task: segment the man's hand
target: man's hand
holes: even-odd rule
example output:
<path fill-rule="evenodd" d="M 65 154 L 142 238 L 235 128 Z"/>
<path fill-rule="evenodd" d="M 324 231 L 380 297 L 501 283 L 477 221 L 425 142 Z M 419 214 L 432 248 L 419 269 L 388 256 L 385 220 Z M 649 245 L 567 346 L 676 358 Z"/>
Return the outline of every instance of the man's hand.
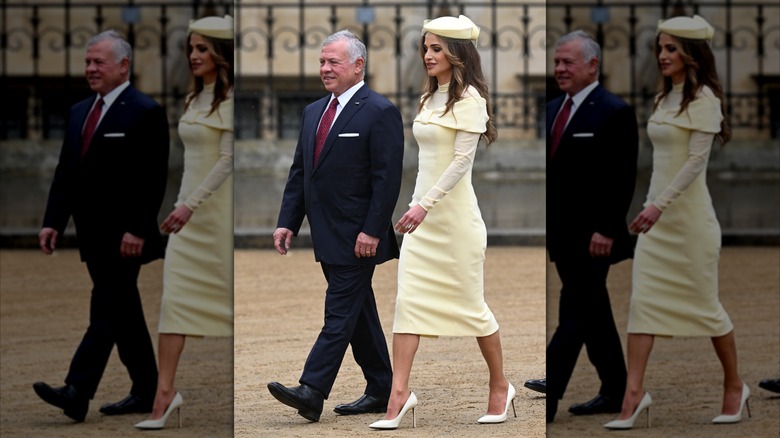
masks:
<path fill-rule="evenodd" d="M 274 231 L 273 236 L 274 246 L 279 254 L 286 255 L 288 250 L 291 246 L 292 240 L 294 235 L 293 231 L 285 228 L 280 227 Z"/>
<path fill-rule="evenodd" d="M 380 240 L 378 237 L 372 237 L 362 232 L 357 236 L 356 245 L 354 251 L 356 257 L 360 258 L 365 257 L 372 257 L 376 255 L 376 250 Z"/>
<path fill-rule="evenodd" d="M 122 257 L 137 257 L 141 256 L 144 243 L 145 239 L 137 237 L 127 231 L 123 236 L 120 248 L 120 253 Z"/>
<path fill-rule="evenodd" d="M 39 245 L 44 253 L 47 255 L 51 255 L 56 248 L 58 237 L 58 231 L 52 228 L 48 227 L 43 227 L 39 233 Z"/>
<path fill-rule="evenodd" d="M 589 249 L 591 257 L 608 257 L 611 253 L 612 244 L 614 239 L 604 236 L 597 232 L 595 232 L 592 237 Z"/>

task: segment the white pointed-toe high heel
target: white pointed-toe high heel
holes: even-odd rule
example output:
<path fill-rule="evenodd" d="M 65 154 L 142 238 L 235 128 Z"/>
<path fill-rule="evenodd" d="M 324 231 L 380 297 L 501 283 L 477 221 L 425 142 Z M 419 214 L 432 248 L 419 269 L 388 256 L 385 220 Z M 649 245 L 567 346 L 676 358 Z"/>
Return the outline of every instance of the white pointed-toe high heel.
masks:
<path fill-rule="evenodd" d="M 750 391 L 748 386 L 743 383 L 742 393 L 739 411 L 733 415 L 719 415 L 712 420 L 713 423 L 718 424 L 727 424 L 736 423 L 741 421 L 743 408 L 747 407 L 748 416 L 751 416 L 748 399 L 750 395 Z"/>
<path fill-rule="evenodd" d="M 490 424 L 501 423 L 507 420 L 508 416 L 508 410 L 510 403 L 513 409 L 514 417 L 517 417 L 516 410 L 514 404 L 514 399 L 516 395 L 516 391 L 510 382 L 508 389 L 506 404 L 505 408 L 502 414 L 496 415 L 484 415 L 478 419 L 478 423 L 485 424 Z"/>
<path fill-rule="evenodd" d="M 183 398 L 177 391 L 171 403 L 161 418 L 152 420 L 146 420 L 135 424 L 135 428 L 150 430 L 155 430 L 164 428 L 166 422 L 171 413 L 175 410 L 177 411 L 178 421 L 178 427 L 181 428 L 181 414 L 180 409 L 183 404 Z"/>
<path fill-rule="evenodd" d="M 643 410 L 647 409 L 647 419 L 646 424 L 649 429 L 650 425 L 650 411 L 649 407 L 653 403 L 649 393 L 645 392 L 643 397 L 630 418 L 622 420 L 615 420 L 602 425 L 608 429 L 631 429 L 639 415 Z"/>
<path fill-rule="evenodd" d="M 377 429 L 396 429 L 407 412 L 411 409 L 413 421 L 413 427 L 416 427 L 416 422 L 415 409 L 418 403 L 414 393 L 410 391 L 410 395 L 396 418 L 387 420 L 379 420 L 369 425 L 370 428 Z"/>

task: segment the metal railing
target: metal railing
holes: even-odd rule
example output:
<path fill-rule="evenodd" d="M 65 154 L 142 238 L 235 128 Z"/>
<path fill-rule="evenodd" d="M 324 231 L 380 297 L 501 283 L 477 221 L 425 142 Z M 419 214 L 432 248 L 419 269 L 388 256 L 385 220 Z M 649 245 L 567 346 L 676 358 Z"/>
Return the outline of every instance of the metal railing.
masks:
<path fill-rule="evenodd" d="M 372 1 L 345 0 L 334 2 L 267 0 L 212 1 L 189 0 L 141 1 L 125 0 L 44 2 L 0 0 L 0 91 L 5 99 L 0 120 L 0 138 L 58 138 L 63 131 L 68 106 L 89 94 L 80 64 L 88 37 L 110 27 L 126 35 L 135 48 L 134 72 L 143 82 L 143 90 L 164 104 L 173 122 L 178 116 L 189 78 L 183 51 L 189 17 L 229 13 L 235 16 L 237 32 L 236 72 L 249 71 L 247 63 L 257 63 L 254 73 L 243 73 L 237 79 L 237 137 L 280 138 L 297 130 L 299 108 L 323 93 L 316 74 L 316 52 L 323 37 L 346 26 L 366 41 L 369 50 L 368 83 L 381 74 L 392 78 L 377 89 L 401 107 L 405 120 L 413 119 L 419 96 L 419 80 L 412 80 L 410 54 L 415 54 L 421 26 L 418 17 L 465 14 L 481 16 L 482 32 L 478 44 L 489 84 L 496 84 L 501 69 L 510 69 L 517 78 L 515 86 L 491 87 L 491 97 L 498 127 L 526 131 L 539 138 L 543 136 L 542 116 L 546 85 L 555 84 L 544 73 L 532 74 L 533 54 L 551 47 L 557 37 L 577 27 L 591 31 L 603 45 L 604 77 L 608 87 L 636 107 L 641 127 L 645 123 L 656 88 L 652 47 L 657 19 L 680 13 L 705 15 L 717 30 L 713 45 L 725 91 L 731 124 L 746 138 L 776 138 L 780 133 L 780 4 L 776 0 L 754 1 L 629 1 L 565 2 L 556 0 L 500 1 Z M 294 72 L 279 75 L 290 58 L 294 64 Z M 546 9 L 546 23 L 533 18 Z M 547 50 L 548 71 L 553 50 Z M 380 66 L 373 59 L 389 60 Z M 547 98 L 555 86 L 547 86 Z"/>
<path fill-rule="evenodd" d="M 63 134 L 68 107 L 91 93 L 84 77 L 82 61 L 89 38 L 103 30 L 114 29 L 125 36 L 133 48 L 134 58 L 131 73 L 133 79 L 138 79 L 141 71 L 142 90 L 156 99 L 165 107 L 172 121 L 178 118 L 186 95 L 190 76 L 184 51 L 189 18 L 232 13 L 232 1 L 175 0 L 141 2 L 125 0 L 42 2 L 0 0 L 0 92 L 5 98 L 0 121 L 0 139 L 17 138 L 59 138 Z"/>
<path fill-rule="evenodd" d="M 727 109 L 732 127 L 744 138 L 780 138 L 780 4 L 777 0 L 761 1 L 677 1 L 664 0 L 656 2 L 628 1 L 600 1 L 583 3 L 557 0 L 547 0 L 547 32 L 550 45 L 548 65 L 552 63 L 553 46 L 556 39 L 572 30 L 581 28 L 593 34 L 601 45 L 604 71 L 610 90 L 623 97 L 636 108 L 640 126 L 644 126 L 651 110 L 653 98 L 657 91 L 658 75 L 653 52 L 658 20 L 680 15 L 700 14 L 714 26 L 715 34 L 712 44 L 720 79 L 724 87 Z"/>
<path fill-rule="evenodd" d="M 261 66 L 250 75 L 243 73 L 239 76 L 237 88 L 262 103 L 254 116 L 256 122 L 249 127 L 250 135 L 277 137 L 297 132 L 297 115 L 305 104 L 324 94 L 318 78 L 317 57 L 321 41 L 330 34 L 346 27 L 363 40 L 368 49 L 367 82 L 373 89 L 389 98 L 401 109 L 405 122 L 410 125 L 416 112 L 424 73 L 419 59 L 416 55 L 423 19 L 446 15 L 478 16 L 481 29 L 478 46 L 489 87 L 497 128 L 515 128 L 537 137 L 543 136 L 543 117 L 539 114 L 544 102 L 544 70 L 536 74 L 535 83 L 531 73 L 530 60 L 535 54 L 540 61 L 544 53 L 544 4 L 543 0 L 517 1 L 367 1 L 305 2 L 254 0 L 243 0 L 236 3 L 238 38 L 237 63 L 259 62 Z M 503 68 L 517 80 L 507 85 L 505 72 L 502 86 L 498 71 Z M 297 102 L 288 103 L 294 110 L 286 110 L 282 102 L 297 96 L 306 96 Z M 297 70 L 283 69 L 282 63 L 292 63 Z M 282 69 L 286 72 L 285 83 L 280 78 Z M 381 59 L 381 63 L 371 61 Z"/>

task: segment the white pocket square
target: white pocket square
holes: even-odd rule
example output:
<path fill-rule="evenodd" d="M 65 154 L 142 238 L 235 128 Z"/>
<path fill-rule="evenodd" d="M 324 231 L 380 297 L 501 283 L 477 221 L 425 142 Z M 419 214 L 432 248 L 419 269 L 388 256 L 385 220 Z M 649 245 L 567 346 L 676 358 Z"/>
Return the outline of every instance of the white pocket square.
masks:
<path fill-rule="evenodd" d="M 104 137 L 125 137 L 125 133 L 106 133 L 105 132 Z"/>
<path fill-rule="evenodd" d="M 337 137 L 359 137 L 359 133 L 341 133 L 337 135 L 339 136 Z"/>
<path fill-rule="evenodd" d="M 594 137 L 594 134 L 592 133 L 575 133 L 574 132 L 573 137 Z"/>

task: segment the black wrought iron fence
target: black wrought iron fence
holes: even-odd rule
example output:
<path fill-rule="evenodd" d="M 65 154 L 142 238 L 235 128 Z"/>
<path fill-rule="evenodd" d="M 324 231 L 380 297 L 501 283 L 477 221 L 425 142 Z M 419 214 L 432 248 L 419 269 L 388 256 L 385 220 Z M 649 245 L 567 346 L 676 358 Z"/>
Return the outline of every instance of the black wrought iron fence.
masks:
<path fill-rule="evenodd" d="M 724 86 L 727 107 L 735 134 L 744 138 L 780 138 L 780 4 L 777 0 L 763 1 L 637 1 L 633 2 L 611 1 L 579 2 L 548 0 L 546 4 L 547 12 L 547 32 L 550 45 L 548 64 L 550 65 L 554 42 L 560 36 L 572 30 L 581 28 L 592 33 L 601 44 L 603 51 L 603 67 L 602 76 L 612 91 L 622 96 L 636 108 L 641 126 L 647 120 L 654 95 L 657 91 L 658 75 L 653 52 L 658 20 L 674 16 L 700 14 L 716 28 L 712 45 L 720 78 Z"/>
<path fill-rule="evenodd" d="M 368 50 L 367 81 L 372 88 L 388 97 L 401 109 L 407 124 L 411 124 L 417 109 L 424 73 L 417 51 L 423 19 L 444 15 L 466 14 L 481 27 L 478 48 L 491 92 L 491 98 L 498 128 L 514 128 L 521 136 L 523 131 L 530 132 L 530 136 L 541 136 L 543 132 L 539 108 L 543 108 L 545 80 L 543 63 L 545 46 L 544 1 L 396 1 L 293 2 L 258 0 L 244 0 L 236 3 L 240 73 L 238 87 L 244 94 L 244 115 L 253 108 L 251 102 L 260 102 L 251 117 L 238 118 L 238 136 L 288 137 L 297 135 L 298 117 L 303 106 L 324 93 L 318 78 L 318 55 L 322 38 L 346 27 L 363 40 Z M 534 60 L 540 66 L 533 71 Z"/>
<path fill-rule="evenodd" d="M 133 48 L 132 80 L 139 88 L 159 101 L 167 110 L 172 121 L 177 119 L 188 86 L 189 76 L 184 50 L 188 23 L 191 18 L 208 15 L 232 13 L 232 1 L 177 0 L 140 2 L 124 0 L 44 2 L 1 0 L 0 5 L 0 87 L 4 102 L 1 108 L 0 139 L 19 138 L 60 138 L 64 131 L 66 113 L 69 106 L 88 95 L 90 91 L 84 79 L 83 58 L 89 38 L 103 30 L 114 29 L 126 36 Z"/>
<path fill-rule="evenodd" d="M 116 0 L 74 2 L 22 1 L 0 0 L 0 92 L 5 99 L 0 111 L 0 138 L 58 138 L 63 131 L 67 107 L 90 92 L 83 78 L 82 59 L 88 37 L 110 27 L 124 33 L 134 46 L 135 61 L 133 68 L 136 84 L 161 102 L 175 121 L 187 88 L 188 73 L 182 50 L 190 17 L 228 13 L 235 15 L 237 31 L 237 137 L 242 138 L 278 138 L 296 135 L 300 108 L 323 93 L 316 67 L 321 38 L 337 30 L 349 27 L 367 43 L 369 54 L 367 70 L 369 84 L 395 102 L 410 122 L 415 112 L 423 73 L 415 54 L 423 17 L 468 14 L 483 28 L 478 43 L 491 91 L 498 127 L 523 136 L 543 136 L 543 104 L 555 84 L 544 70 L 551 65 L 551 49 L 557 37 L 577 27 L 593 32 L 604 48 L 604 82 L 636 107 L 642 125 L 646 118 L 657 80 L 652 51 L 656 20 L 680 13 L 704 15 L 717 29 L 713 44 L 732 122 L 744 138 L 780 138 L 780 4 L 776 0 L 754 1 L 611 1 L 581 2 L 550 0 L 493 0 L 483 1 L 411 0 L 395 2 L 361 0 L 326 1 L 260 0 L 217 1 L 185 0 L 150 1 Z"/>

